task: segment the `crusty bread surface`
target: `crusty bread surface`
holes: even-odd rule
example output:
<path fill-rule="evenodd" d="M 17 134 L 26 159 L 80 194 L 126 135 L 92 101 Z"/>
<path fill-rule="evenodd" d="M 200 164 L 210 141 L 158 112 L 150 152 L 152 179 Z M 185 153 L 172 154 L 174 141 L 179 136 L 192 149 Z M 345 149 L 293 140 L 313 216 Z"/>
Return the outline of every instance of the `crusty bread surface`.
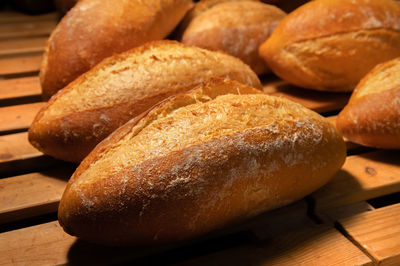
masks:
<path fill-rule="evenodd" d="M 352 91 L 362 77 L 366 75 L 375 65 L 400 56 L 400 3 L 392 0 L 339 0 L 335 1 L 327 0 L 316 0 L 308 3 L 297 9 L 281 20 L 276 29 L 269 39 L 261 45 L 259 50 L 260 54 L 266 61 L 271 69 L 280 77 L 292 83 L 301 87 L 319 90 L 338 91 Z"/>
<path fill-rule="evenodd" d="M 268 68 L 265 62 L 258 54 L 258 48 L 271 34 L 280 20 L 286 15 L 285 12 L 274 6 L 255 1 L 229 1 L 217 4 L 206 10 L 194 18 L 189 24 L 182 36 L 182 42 L 189 45 L 193 45 L 212 50 L 221 50 L 231 55 L 239 58 L 253 69 L 257 74 L 268 73 Z"/>
<path fill-rule="evenodd" d="M 43 96 L 46 100 L 52 95 L 105 58 L 138 46 L 152 40 L 163 39 L 172 31 L 192 5 L 192 0 L 148 0 L 144 1 L 136 0 L 80 0 L 63 18 L 52 33 L 47 43 L 40 71 L 40 78 Z"/>
<path fill-rule="evenodd" d="M 164 41 L 152 42 L 124 53 L 106 59 L 95 67 L 78 78 L 56 94 L 51 99 L 36 116 L 29 130 L 29 139 L 33 146 L 45 153 L 57 158 L 74 162 L 80 162 L 94 147 L 98 143 L 117 128 L 162 100 L 172 95 L 192 88 L 198 84 L 214 77 L 226 77 L 252 86 L 261 89 L 261 84 L 256 74 L 246 65 L 238 59 L 223 53 L 210 51 L 196 47 L 189 47 L 174 41 Z"/>
<path fill-rule="evenodd" d="M 345 144 L 333 125 L 316 113 L 288 100 L 263 94 L 245 94 L 254 90 L 234 81 L 210 83 L 184 94 L 180 94 L 160 104 L 148 112 L 122 126 L 96 147 L 84 160 L 70 179 L 59 206 L 59 221 L 66 232 L 93 242 L 111 245 L 149 245 L 179 241 L 192 238 L 271 209 L 290 203 L 303 197 L 325 184 L 345 161 Z"/>
<path fill-rule="evenodd" d="M 400 149 L 400 57 L 381 64 L 377 66 L 364 77 L 357 86 L 352 95 L 348 103 L 338 116 L 337 121 L 337 127 L 340 132 L 351 141 L 364 145 L 380 148 L 393 149 Z"/>
<path fill-rule="evenodd" d="M 208 10 L 214 6 L 225 2 L 231 2 L 244 1 L 242 0 L 200 0 L 188 11 L 182 20 L 177 29 L 176 36 L 177 34 L 176 39 L 181 39 L 183 33 L 186 28 L 191 21 L 204 12 Z M 253 1 L 258 2 L 261 0 L 244 0 L 247 1 Z"/>

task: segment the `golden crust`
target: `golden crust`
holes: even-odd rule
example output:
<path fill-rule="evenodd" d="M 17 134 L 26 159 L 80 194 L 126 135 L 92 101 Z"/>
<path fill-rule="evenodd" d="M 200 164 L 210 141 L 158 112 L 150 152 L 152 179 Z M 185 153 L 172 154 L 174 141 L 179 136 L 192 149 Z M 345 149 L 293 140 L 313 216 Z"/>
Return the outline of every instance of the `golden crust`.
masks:
<path fill-rule="evenodd" d="M 224 2 L 217 4 L 198 15 L 190 22 L 182 36 L 182 42 L 189 45 L 193 45 L 212 50 L 221 50 L 231 55 L 239 58 L 253 69 L 257 74 L 268 73 L 268 68 L 264 61 L 258 56 L 258 48 L 271 34 L 280 20 L 286 15 L 283 11 L 274 6 L 254 1 L 234 1 L 232 2 Z"/>
<path fill-rule="evenodd" d="M 154 41 L 124 53 L 106 59 L 95 67 L 78 78 L 51 98 L 38 114 L 34 120 L 29 131 L 29 140 L 37 148 L 45 153 L 67 161 L 79 162 L 93 149 L 95 145 L 124 123 L 143 112 L 160 101 L 174 94 L 191 89 L 198 84 L 214 77 L 227 77 L 255 87 L 261 89 L 261 84 L 256 75 L 250 68 L 238 59 L 219 52 L 213 52 L 195 47 L 191 47 L 172 41 Z"/>
<path fill-rule="evenodd" d="M 153 0 L 147 1 L 117 0 L 81 0 L 66 14 L 51 35 L 47 43 L 42 63 L 40 74 L 43 95 L 47 100 L 52 95 L 105 58 L 138 46 L 148 41 L 163 39 L 172 31 L 192 5 L 192 0 Z"/>
<path fill-rule="evenodd" d="M 351 141 L 364 145 L 380 148 L 395 149 L 400 149 L 400 58 L 383 63 L 377 66 L 364 77 L 357 86 L 352 95 L 349 102 L 337 117 L 337 127 L 340 132 Z"/>
<path fill-rule="evenodd" d="M 291 13 L 280 22 L 274 32 L 268 40 L 260 46 L 259 52 L 274 72 L 282 78 L 301 87 L 320 90 L 339 91 L 351 91 L 363 76 L 377 64 L 391 59 L 400 56 L 400 3 L 390 0 L 358 0 L 354 1 L 346 0 L 334 1 L 326 0 L 310 1 Z"/>
<path fill-rule="evenodd" d="M 230 95 L 218 96 L 219 90 L 215 88 L 207 91 L 200 87 L 189 93 L 181 94 L 159 105 L 140 118 L 130 121 L 97 146 L 81 164 L 70 180 L 61 200 L 59 210 L 59 220 L 64 229 L 69 233 L 94 242 L 116 245 L 146 245 L 178 241 L 200 235 L 228 224 L 289 203 L 299 199 L 323 185 L 340 168 L 345 158 L 345 144 L 331 124 L 315 113 L 287 100 L 262 94 Z M 135 151 L 147 137 L 148 146 L 143 148 L 144 156 Z M 244 86 L 230 80 L 231 93 Z M 202 136 L 193 139 L 191 133 L 198 131 L 205 132 Z M 162 139 L 156 138 L 157 130 L 164 135 Z M 125 153 L 125 160 L 119 160 L 117 155 Z M 150 150 L 161 151 L 156 155 Z M 221 120 L 216 124 L 211 122 L 217 119 Z M 179 143 L 184 146 L 174 146 Z M 107 160 L 112 157 L 117 160 Z"/>

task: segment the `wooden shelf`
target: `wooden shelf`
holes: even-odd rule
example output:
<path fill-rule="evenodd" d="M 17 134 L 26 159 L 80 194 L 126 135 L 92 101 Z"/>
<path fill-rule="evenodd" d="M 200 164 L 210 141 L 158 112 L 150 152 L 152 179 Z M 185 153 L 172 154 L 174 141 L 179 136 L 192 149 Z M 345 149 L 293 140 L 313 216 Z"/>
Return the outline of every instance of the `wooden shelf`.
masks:
<path fill-rule="evenodd" d="M 30 145 L 27 138 L 27 129 L 39 109 L 45 104 L 41 99 L 38 73 L 45 42 L 59 19 L 55 13 L 35 17 L 8 11 L 0 14 L 0 230 L 0 265 L 87 264 L 111 264 L 116 263 L 139 264 L 228 265 L 246 265 L 250 264 L 279 265 L 400 265 L 400 204 L 391 202 L 385 207 L 376 209 L 365 201 L 378 197 L 400 192 L 400 151 L 387 151 L 368 149 L 347 141 L 349 155 L 343 167 L 328 184 L 303 200 L 280 209 L 265 213 L 242 223 L 191 241 L 167 246 L 147 248 L 116 248 L 100 246 L 84 242 L 64 233 L 55 217 L 60 199 L 69 178 L 76 166 L 45 156 Z M 335 124 L 335 114 L 343 108 L 349 98 L 349 93 L 328 93 L 305 90 L 291 85 L 271 74 L 261 77 L 265 93 L 286 97 L 320 113 L 329 114 L 328 120 Z"/>

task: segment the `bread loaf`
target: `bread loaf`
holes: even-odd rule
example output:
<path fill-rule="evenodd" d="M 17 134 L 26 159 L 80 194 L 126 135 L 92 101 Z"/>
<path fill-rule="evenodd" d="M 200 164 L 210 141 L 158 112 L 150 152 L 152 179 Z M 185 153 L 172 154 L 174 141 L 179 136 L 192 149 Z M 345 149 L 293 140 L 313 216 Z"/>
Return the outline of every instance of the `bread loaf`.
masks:
<path fill-rule="evenodd" d="M 210 84 L 174 98 L 159 105 L 140 118 L 129 121 L 97 146 L 84 160 L 70 179 L 59 206 L 59 222 L 67 233 L 98 243 L 113 245 L 147 245 L 178 241 L 194 237 L 224 226 L 300 199 L 325 184 L 335 172 L 339 170 L 345 159 L 345 144 L 332 125 L 318 114 L 286 99 L 260 94 L 244 94 L 252 89 L 233 81 L 228 84 Z"/>
<path fill-rule="evenodd" d="M 199 48 L 186 46 L 174 41 L 156 41 L 121 54 L 108 58 L 75 80 L 57 94 L 43 107 L 34 120 L 29 131 L 29 140 L 34 146 L 44 153 L 66 161 L 79 162 L 93 149 L 95 145 L 110 134 L 114 130 L 160 101 L 176 93 L 191 89 L 198 84 L 214 77 L 227 77 L 252 86 L 261 89 L 261 85 L 255 73 L 246 65 L 237 58 L 218 52 L 214 52 Z"/>
<path fill-rule="evenodd" d="M 365 77 L 361 81 L 357 86 L 352 95 L 349 102 L 337 117 L 337 129 L 346 137 L 353 142 L 372 147 L 392 149 L 400 149 L 400 58 L 397 58 L 381 64 L 377 66 Z"/>
<path fill-rule="evenodd" d="M 148 41 L 163 39 L 172 31 L 192 5 L 192 0 L 149 0 L 145 1 L 135 0 L 80 0 L 67 14 L 52 33 L 47 43 L 40 71 L 40 77 L 43 95 L 46 99 L 105 58 L 143 44 Z"/>
<path fill-rule="evenodd" d="M 335 91 L 351 91 L 363 76 L 377 64 L 400 56 L 400 3 L 392 0 L 316 0 L 305 4 L 288 15 L 280 22 L 271 36 L 259 49 L 260 55 L 265 59 L 272 70 L 280 77 L 298 86 L 311 89 Z"/>
<path fill-rule="evenodd" d="M 188 11 L 183 19 L 179 25 L 177 29 L 177 39 L 181 39 L 183 33 L 186 28 L 191 21 L 204 12 L 208 10 L 214 6 L 218 4 L 226 2 L 231 2 L 242 1 L 244 0 L 200 0 L 195 4 L 193 8 Z M 250 1 L 254 1 L 258 2 L 261 0 L 247 0 Z"/>
<path fill-rule="evenodd" d="M 212 50 L 221 50 L 231 55 L 239 58 L 247 64 L 258 74 L 266 73 L 269 69 L 263 59 L 258 56 L 258 48 L 271 34 L 280 20 L 286 15 L 283 11 L 274 6 L 255 1 L 229 1 L 217 4 L 195 17 L 189 24 L 183 34 L 182 42 L 189 45 L 193 45 Z"/>

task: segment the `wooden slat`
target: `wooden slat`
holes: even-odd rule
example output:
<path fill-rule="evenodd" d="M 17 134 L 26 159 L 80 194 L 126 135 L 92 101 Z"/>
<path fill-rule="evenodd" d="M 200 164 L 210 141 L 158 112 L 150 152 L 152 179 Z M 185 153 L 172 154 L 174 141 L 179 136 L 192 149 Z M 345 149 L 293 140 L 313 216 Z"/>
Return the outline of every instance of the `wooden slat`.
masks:
<path fill-rule="evenodd" d="M 106 264 L 131 261 L 133 265 L 146 263 L 150 259 L 161 256 L 160 261 L 166 263 L 162 256 L 169 259 L 169 262 L 177 261 L 181 260 L 181 257 L 188 254 L 195 254 L 199 249 L 206 249 L 209 244 L 216 243 L 222 243 L 218 240 L 225 237 L 220 233 L 214 234 L 206 238 L 179 244 L 154 248 L 117 248 L 103 247 L 79 241 L 75 238 L 65 234 L 56 221 L 48 223 L 0 234 L 0 253 L 4 255 L 0 257 L 0 265 L 14 263 L 23 263 L 31 265 L 56 264 L 75 264 L 73 262 L 97 264 Z M 303 201 L 285 208 L 269 213 L 270 220 L 267 221 L 268 213 L 260 220 L 264 225 L 271 228 L 277 228 L 282 221 L 285 226 L 289 224 L 298 224 L 298 220 L 304 221 L 305 213 Z M 361 262 L 358 264 L 364 264 L 368 263 L 368 259 L 353 246 L 346 246 L 351 242 L 337 242 L 337 237 L 331 240 L 338 245 L 346 244 L 342 247 L 343 251 L 347 247 L 346 252 L 347 256 L 338 261 L 349 261 L 350 257 L 352 262 Z M 281 232 L 269 229 L 269 233 L 279 237 Z M 245 222 L 245 225 L 237 226 L 237 230 L 242 230 L 247 227 Z M 257 221 L 252 220 L 247 225 L 253 226 Z M 313 224 L 309 219 L 301 224 Z M 298 216 L 299 212 L 300 207 L 302 215 Z M 224 232 L 232 233 L 233 229 Z M 259 223 L 259 228 L 263 225 Z M 295 213 L 290 214 L 291 210 Z M 288 220 L 289 216 L 293 218 Z"/>
<path fill-rule="evenodd" d="M 25 159 L 40 156 L 43 154 L 35 149 L 28 141 L 28 135 L 26 131 L 21 133 L 13 134 L 10 135 L 0 136 L 0 165 L 5 162 L 12 160 L 21 159 Z"/>
<path fill-rule="evenodd" d="M 4 80 L 0 80 L 0 101 L 6 101 L 6 100 L 10 101 L 16 98 L 29 97 L 37 96 L 41 95 L 41 89 L 38 75 L 31 77 L 27 77 L 19 78 Z"/>
<path fill-rule="evenodd" d="M 42 57 L 42 56 L 41 52 L 40 54 L 32 54 L 20 55 L 13 57 L 0 57 L 0 76 L 3 75 L 17 74 L 30 72 L 34 72 L 39 71 Z"/>
<path fill-rule="evenodd" d="M 0 132 L 20 130 L 28 129 L 39 110 L 44 106 L 45 102 L 40 102 L 36 103 L 27 104 L 4 107 L 0 107 Z"/>
<path fill-rule="evenodd" d="M 57 265 L 61 264 L 82 265 L 111 265 L 116 263 L 120 263 L 139 256 L 154 253 L 153 249 L 127 248 L 118 247 L 118 248 L 100 246 L 80 241 L 76 238 L 65 233 L 57 221 L 47 223 L 8 232 L 0 234 L 0 265 Z"/>
<path fill-rule="evenodd" d="M 315 193 L 313 193 L 311 197 L 315 202 L 317 210 L 321 210 L 344 205 L 354 203 L 400 191 L 400 151 L 377 151 L 366 154 L 352 156 L 348 156 L 346 162 L 342 168 L 329 183 Z"/>
<path fill-rule="evenodd" d="M 12 231 L 0 234 L 0 255 L 0 265 L 54 265 L 68 262 L 67 261 L 68 253 L 70 248 L 77 239 L 64 233 L 58 222 L 51 222 L 45 224 Z"/>
<path fill-rule="evenodd" d="M 272 80 L 265 80 L 263 87 L 263 91 L 271 95 L 285 97 L 291 100 L 299 103 L 308 108 L 320 113 L 329 112 L 338 110 L 342 108 L 347 104 L 350 94 L 348 93 L 337 93 L 317 91 L 309 90 L 297 87 L 286 82 L 280 80 L 276 81 Z"/>
<path fill-rule="evenodd" d="M 370 204 L 365 201 L 360 201 L 362 202 L 359 202 L 347 205 L 329 209 L 325 210 L 321 210 L 317 213 L 315 215 L 322 221 L 326 224 L 330 224 L 333 225 L 340 219 L 346 218 L 360 213 L 364 213 L 375 209 Z"/>
<path fill-rule="evenodd" d="M 48 37 L 32 37 L 34 38 L 12 39 L 0 40 L 0 56 L 3 55 L 21 54 L 24 53 L 43 52 L 44 50 L 45 44 Z"/>
<path fill-rule="evenodd" d="M 340 223 L 348 235 L 349 235 L 379 263 L 379 265 L 400 265 L 400 203 L 394 205 L 385 207 L 368 212 L 359 214 L 339 221 Z"/>
<path fill-rule="evenodd" d="M 58 205 L 67 182 L 74 168 L 75 167 L 67 167 L 39 173 L 34 173 L 6 178 L 0 180 L 0 224 L 25 218 L 37 216 L 48 213 L 57 211 Z"/>
<path fill-rule="evenodd" d="M 31 22 L 44 21 L 42 20 L 53 21 L 57 21 L 59 16 L 56 12 L 49 13 L 40 15 L 31 15 L 23 14 L 23 13 L 11 10 L 8 10 L 0 12 L 0 23 L 3 24 L 10 23 Z"/>
<path fill-rule="evenodd" d="M 49 36 L 52 31 L 56 26 L 56 21 L 49 20 L 33 21 L 13 23 L 0 23 L 0 39 L 21 38 L 21 37 L 25 38 L 30 37 L 45 36 Z"/>
<path fill-rule="evenodd" d="M 16 171 L 19 172 L 29 169 L 32 170 L 37 169 L 41 167 L 53 165 L 57 164 L 61 164 L 61 162 L 44 155 L 33 147 L 28 141 L 27 131 L 20 133 L 12 134 L 8 135 L 0 136 L 0 177 L 4 177 L 3 174 L 8 174 Z"/>
<path fill-rule="evenodd" d="M 373 265 L 371 260 L 367 256 L 335 229 L 324 226 L 318 226 L 310 224 L 306 224 L 302 226 L 265 239 L 264 241 L 250 245 L 244 245 L 234 248 L 217 252 L 186 261 L 180 265 Z"/>

